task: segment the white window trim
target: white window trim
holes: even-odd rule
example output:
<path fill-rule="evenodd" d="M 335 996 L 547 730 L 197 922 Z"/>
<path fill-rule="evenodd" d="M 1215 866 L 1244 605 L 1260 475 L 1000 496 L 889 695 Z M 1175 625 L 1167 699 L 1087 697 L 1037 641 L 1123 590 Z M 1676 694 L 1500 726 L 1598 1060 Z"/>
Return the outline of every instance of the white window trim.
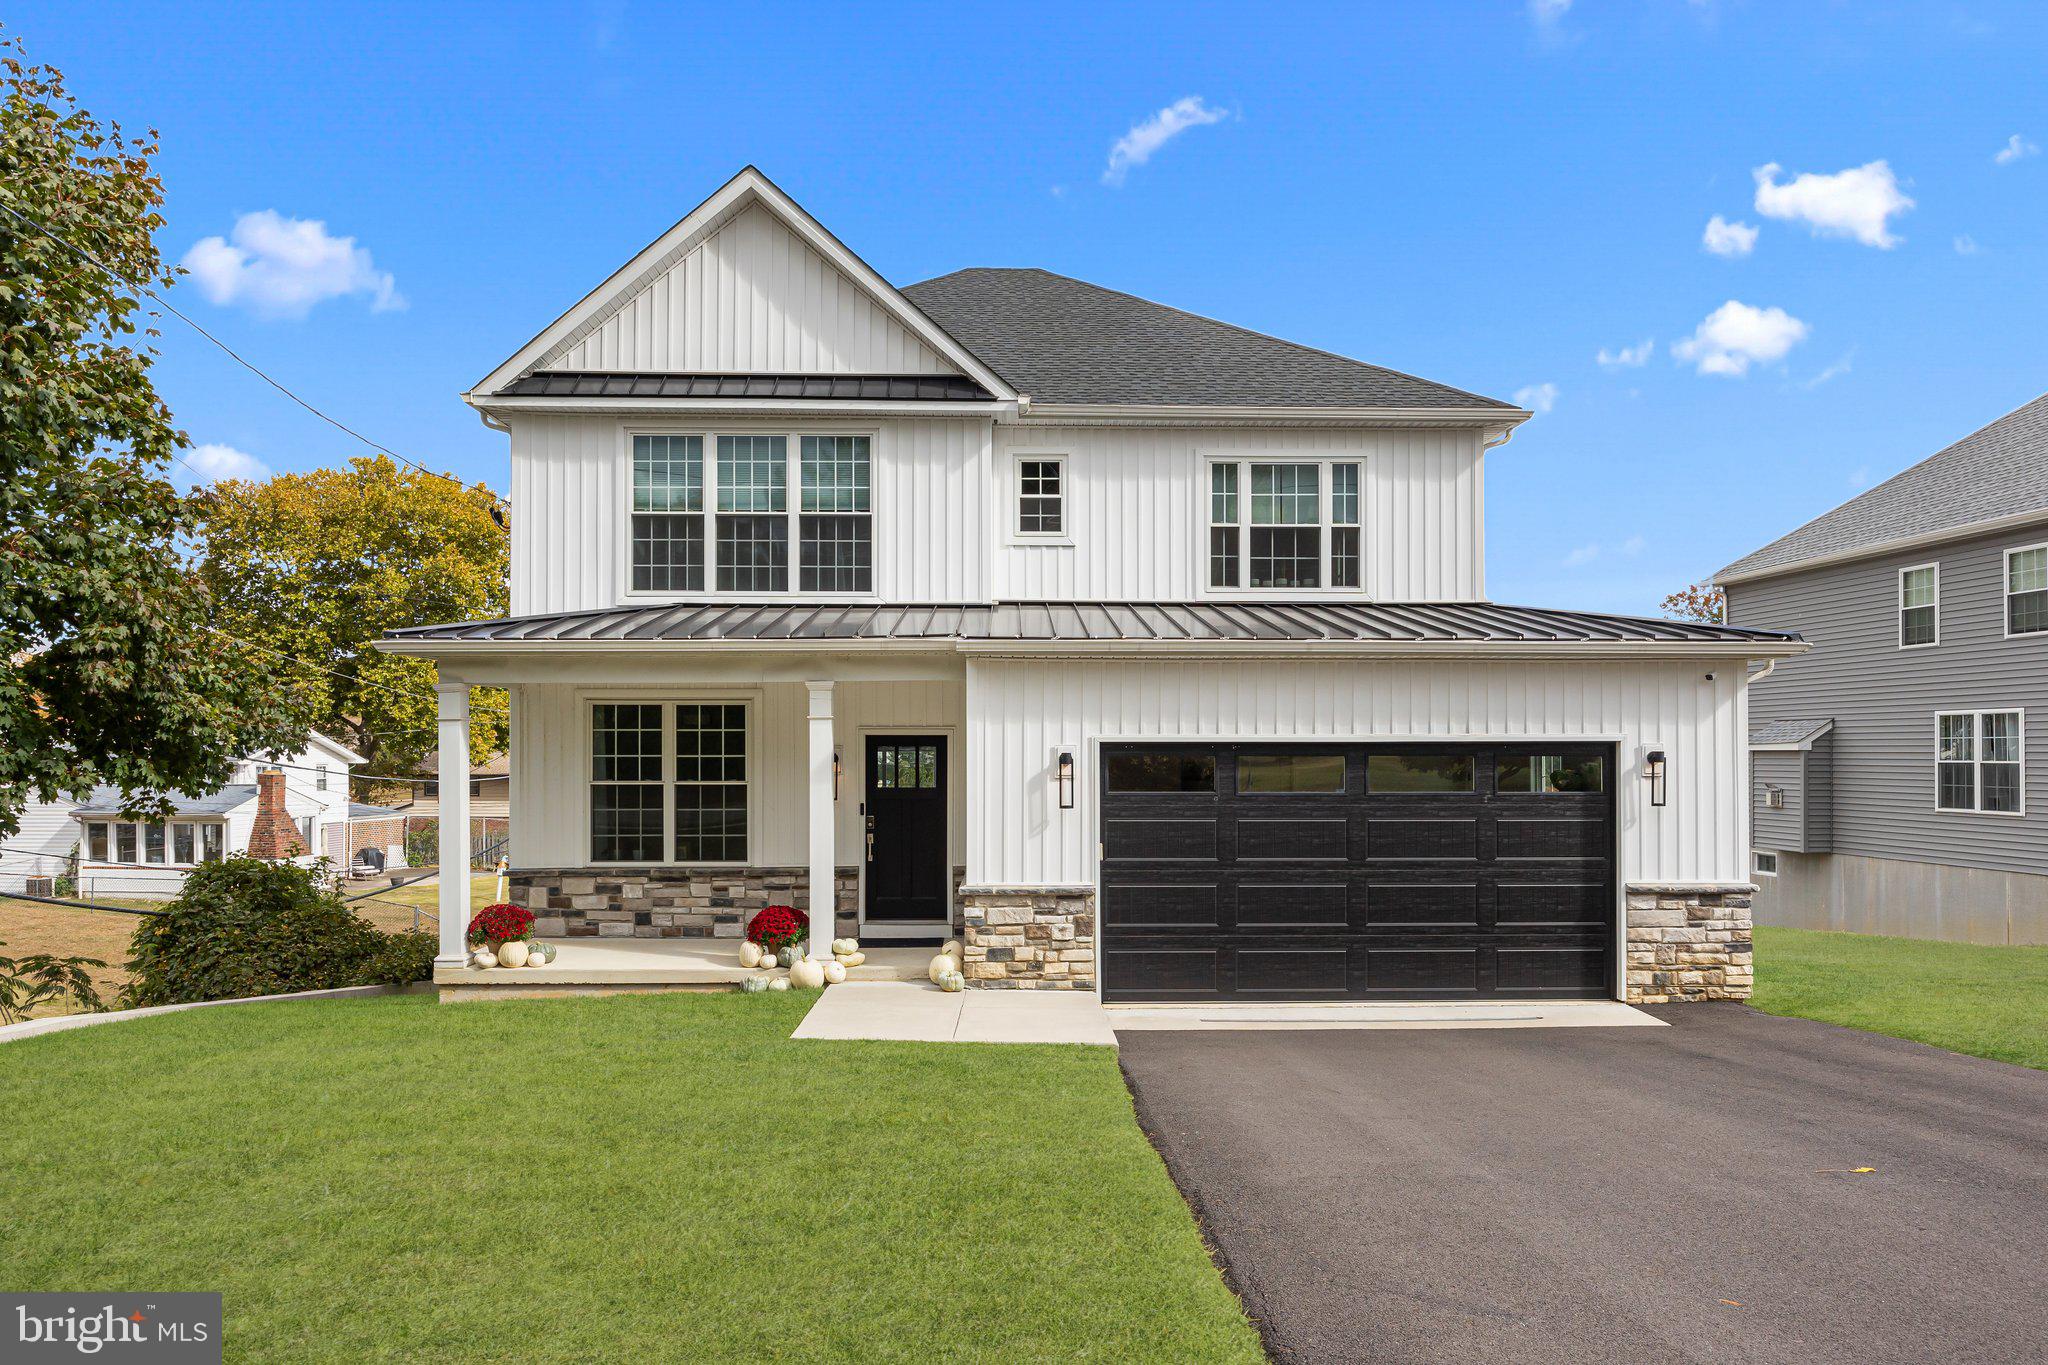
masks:
<path fill-rule="evenodd" d="M 1064 450 L 1013 450 L 1008 495 L 1005 501 L 1006 537 L 1010 544 L 1073 547 L 1073 507 L 1069 452 Z M 1062 531 L 1056 533 L 1023 531 L 1020 527 L 1023 493 L 1022 488 L 1023 464 L 1028 463 L 1055 463 L 1059 468 L 1059 500 Z"/>
<path fill-rule="evenodd" d="M 1941 586 L 1940 563 L 1935 562 L 1900 567 L 1896 582 L 1896 644 L 1900 650 L 1914 650 L 1938 647 L 1941 642 Z M 1905 602 L 1906 580 L 1907 575 L 1922 570 L 1931 570 L 1934 577 L 1934 598 L 1931 605 L 1934 613 L 1934 639 L 1920 644 L 1908 644 L 1904 643 L 1905 614 L 1908 609 Z"/>
<path fill-rule="evenodd" d="M 1372 601 L 1372 568 L 1367 529 L 1372 523 L 1370 457 L 1363 453 L 1228 451 L 1201 451 L 1195 543 L 1195 585 L 1200 599 L 1229 601 L 1330 597 Z M 1282 588 L 1212 587 L 1209 574 L 1211 515 L 1214 465 L 1238 465 L 1239 579 L 1244 579 L 1250 561 L 1250 466 L 1257 464 L 1318 466 L 1318 528 L 1321 533 L 1319 588 Z M 1357 465 L 1358 472 L 1359 587 L 1330 587 L 1333 538 L 1332 506 L 1334 492 L 1332 466 Z"/>
<path fill-rule="evenodd" d="M 2020 707 L 1991 705 L 1977 707 L 1944 709 L 1936 712 L 1933 730 L 1935 774 L 1933 810 L 1938 814 L 1954 816 L 1985 816 L 2003 819 L 2025 818 L 2027 811 L 2027 750 L 2024 709 Z M 2009 714 L 2017 716 L 2019 808 L 2011 811 L 1995 811 L 1982 809 L 1983 728 L 1982 717 L 1995 714 Z M 1977 803 L 1969 807 L 1949 807 L 1940 805 L 1940 722 L 1944 717 L 1969 716 L 1975 718 L 1973 728 L 1973 801 Z"/>
<path fill-rule="evenodd" d="M 190 871 L 204 865 L 204 829 L 210 827 L 221 831 L 222 858 L 230 856 L 226 838 L 226 823 L 223 819 L 198 816 L 177 816 L 161 821 L 143 821 L 94 816 L 83 819 L 78 848 L 80 865 L 102 868 L 130 868 Z M 118 860 L 117 826 L 135 826 L 137 860 L 131 864 Z M 164 829 L 164 861 L 154 862 L 147 860 L 144 827 L 157 824 Z M 194 861 L 182 862 L 176 859 L 175 826 L 190 825 L 193 830 Z M 91 851 L 91 830 L 94 825 L 106 829 L 107 858 L 94 857 Z"/>
<path fill-rule="evenodd" d="M 2019 632 L 2012 631 L 2010 601 L 2013 595 L 2011 588 L 2011 560 L 2015 555 L 2037 550 L 2048 550 L 2048 542 L 2038 542 L 2031 544 L 2007 548 L 2003 553 L 2001 563 L 2001 627 L 2004 638 L 2048 638 L 2048 630 Z"/>
<path fill-rule="evenodd" d="M 1752 850 L 1752 871 L 1754 875 L 1774 878 L 1779 875 L 1778 866 L 1779 854 L 1774 850 Z M 1761 864 L 1764 858 L 1770 859 L 1772 865 L 1768 870 Z"/>
<path fill-rule="evenodd" d="M 581 716 L 580 841 L 582 860 L 577 866 L 595 868 L 749 868 L 755 866 L 761 791 L 760 707 L 758 693 L 725 691 L 705 693 L 592 692 L 579 694 Z M 675 707 L 693 705 L 740 705 L 745 709 L 747 821 L 746 854 L 737 861 L 679 863 L 672 856 L 675 845 Z M 662 859 L 646 861 L 598 860 L 592 857 L 592 791 L 594 780 L 594 710 L 597 705 L 653 705 L 662 708 Z"/>
<path fill-rule="evenodd" d="M 618 549 L 615 557 L 622 600 L 646 603 L 710 601 L 769 603 L 809 600 L 870 601 L 880 600 L 882 572 L 879 551 L 884 539 L 881 511 L 882 436 L 880 428 L 838 423 L 768 423 L 726 422 L 713 425 L 621 424 L 618 462 L 620 491 L 615 500 Z M 789 588 L 780 592 L 726 592 L 717 589 L 717 441 L 719 436 L 782 436 L 788 439 L 786 477 Z M 705 524 L 705 587 L 698 591 L 644 590 L 633 588 L 633 521 L 634 443 L 637 436 L 695 436 L 703 439 L 703 512 L 676 514 L 700 517 Z M 804 591 L 800 588 L 801 440 L 807 436 L 862 436 L 869 440 L 869 474 L 870 588 L 867 592 Z"/>

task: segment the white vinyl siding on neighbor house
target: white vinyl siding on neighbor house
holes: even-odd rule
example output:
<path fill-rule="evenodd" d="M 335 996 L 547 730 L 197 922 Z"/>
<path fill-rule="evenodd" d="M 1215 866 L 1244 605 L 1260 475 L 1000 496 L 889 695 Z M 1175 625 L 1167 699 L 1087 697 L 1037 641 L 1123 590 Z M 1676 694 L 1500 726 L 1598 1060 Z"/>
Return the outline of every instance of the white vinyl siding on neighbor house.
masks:
<path fill-rule="evenodd" d="M 661 262 L 620 307 L 597 315 L 550 350 L 537 368 L 570 371 L 947 374 L 958 371 L 771 214 L 757 205 L 748 207 L 667 262 Z"/>
<path fill-rule="evenodd" d="M 511 609 L 516 614 L 598 609 L 671 596 L 733 597 L 713 587 L 695 594 L 633 591 L 634 436 L 644 434 L 780 435 L 787 441 L 799 511 L 803 436 L 869 435 L 867 532 L 871 547 L 870 595 L 888 601 L 967 601 L 983 599 L 990 481 L 989 423 L 954 419 L 894 419 L 860 424 L 851 432 L 847 422 L 656 422 L 602 417 L 517 414 L 511 417 L 512 497 L 522 513 L 512 519 Z M 708 480 L 717 481 L 715 447 L 705 445 Z M 793 544 L 801 546 L 802 522 L 789 529 Z M 800 584 L 798 565 L 791 564 L 791 584 Z M 772 596 L 802 595 L 800 586 Z"/>
<path fill-rule="evenodd" d="M 1748 877 L 1747 724 L 1742 671 L 1717 661 L 1631 662 L 1322 660 L 1175 661 L 1137 657 L 1108 661 L 975 658 L 968 662 L 969 876 L 973 881 L 1015 886 L 1094 884 L 1097 870 L 1095 745 L 1121 739 L 1557 738 L 1618 742 L 1618 768 L 1604 779 L 1617 798 L 1621 881 L 1742 882 Z M 1075 752 L 1081 781 L 1075 809 L 1057 809 L 1053 756 L 1063 748 Z M 1654 747 L 1668 754 L 1668 805 L 1651 809 L 1642 775 L 1643 752 Z"/>
<path fill-rule="evenodd" d="M 1389 601 L 1477 600 L 1484 599 L 1482 454 L 1478 432 L 1468 430 L 1119 426 L 999 426 L 994 433 L 997 461 L 1005 467 L 1028 452 L 1065 451 L 1065 544 L 1034 543 L 1006 534 L 994 544 L 991 596 L 1004 600 L 1187 601 L 1219 596 L 1286 596 L 1267 589 L 1210 590 L 1211 461 L 1361 466 L 1359 586 L 1346 592 Z M 1237 490 L 1247 516 L 1249 485 Z M 1330 487 L 1324 472 L 1320 490 L 1327 504 Z M 1006 505 L 998 515 L 1008 521 L 1015 509 Z"/>

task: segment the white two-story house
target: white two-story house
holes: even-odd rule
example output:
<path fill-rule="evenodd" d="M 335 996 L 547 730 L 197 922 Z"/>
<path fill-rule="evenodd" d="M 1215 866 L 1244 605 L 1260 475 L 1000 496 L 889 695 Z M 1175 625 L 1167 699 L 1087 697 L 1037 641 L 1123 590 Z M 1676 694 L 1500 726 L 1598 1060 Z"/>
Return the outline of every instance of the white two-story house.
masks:
<path fill-rule="evenodd" d="M 1528 411 L 1038 270 L 973 269 L 896 289 L 757 171 L 743 171 L 480 381 L 464 398 L 511 442 L 512 618 L 397 631 L 383 646 L 439 665 L 443 755 L 466 755 L 469 685 L 507 687 L 512 721 L 512 887 L 547 936 L 736 937 L 754 908 L 785 901 L 870 942 L 964 936 L 970 986 L 1093 989 L 1113 1000 L 1744 996 L 1750 977 L 1745 671 L 1803 647 L 1783 633 L 1498 605 L 1484 591 L 1484 465 Z M 460 968 L 460 900 L 442 913 L 442 967 Z"/>

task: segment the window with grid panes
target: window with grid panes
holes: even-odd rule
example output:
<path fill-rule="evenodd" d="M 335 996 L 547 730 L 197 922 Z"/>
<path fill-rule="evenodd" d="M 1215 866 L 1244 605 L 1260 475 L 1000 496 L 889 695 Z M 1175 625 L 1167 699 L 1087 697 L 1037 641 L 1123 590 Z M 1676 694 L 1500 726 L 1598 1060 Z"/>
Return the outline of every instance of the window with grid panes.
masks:
<path fill-rule="evenodd" d="M 802 436 L 800 443 L 799 590 L 807 592 L 867 593 L 872 588 L 870 476 L 870 439 L 865 436 Z"/>
<path fill-rule="evenodd" d="M 744 862 L 747 856 L 748 816 L 746 708 L 741 704 L 679 704 L 675 708 L 675 859 L 679 862 Z"/>
<path fill-rule="evenodd" d="M 1362 465 L 1356 461 L 1316 462 L 1216 461 L 1209 464 L 1207 578 L 1210 589 L 1283 589 L 1362 588 Z"/>
<path fill-rule="evenodd" d="M 705 549 L 703 515 L 703 436 L 636 435 L 633 448 L 632 585 L 637 591 L 701 591 L 704 586 Z"/>
<path fill-rule="evenodd" d="M 1022 459 L 1017 464 L 1019 485 L 1017 530 L 1019 535 L 1056 537 L 1064 535 L 1064 462 L 1057 458 Z"/>
<path fill-rule="evenodd" d="M 716 581 L 718 591 L 755 592 L 786 592 L 788 585 L 788 556 L 787 437 L 779 435 L 718 436 L 717 441 Z"/>
<path fill-rule="evenodd" d="M 2007 634 L 2016 635 L 2048 631 L 2048 545 L 2008 551 L 2006 557 Z"/>
<path fill-rule="evenodd" d="M 660 704 L 604 704 L 592 707 L 591 857 L 594 862 L 660 862 L 664 835 L 663 708 Z"/>

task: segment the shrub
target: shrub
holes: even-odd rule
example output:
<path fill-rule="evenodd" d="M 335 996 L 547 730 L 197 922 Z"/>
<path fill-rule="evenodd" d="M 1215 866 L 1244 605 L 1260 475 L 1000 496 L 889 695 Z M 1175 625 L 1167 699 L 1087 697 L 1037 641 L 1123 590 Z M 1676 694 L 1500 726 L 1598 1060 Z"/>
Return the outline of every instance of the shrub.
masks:
<path fill-rule="evenodd" d="M 807 937 L 809 924 L 808 917 L 802 912 L 788 906 L 772 905 L 758 912 L 748 924 L 746 935 L 748 940 L 774 951 Z"/>
<path fill-rule="evenodd" d="M 467 942 L 475 946 L 487 941 L 501 943 L 514 940 L 522 940 L 530 938 L 534 917 L 529 910 L 510 903 L 495 903 L 476 913 L 467 928 Z"/>
<path fill-rule="evenodd" d="M 334 890 L 323 886 L 318 869 L 240 858 L 205 864 L 188 875 L 181 893 L 158 916 L 144 920 L 131 939 L 130 984 L 122 991 L 121 1004 L 133 1007 L 263 995 L 368 984 L 404 984 L 431 976 L 432 939 L 423 934 L 386 935 L 356 915 Z"/>

